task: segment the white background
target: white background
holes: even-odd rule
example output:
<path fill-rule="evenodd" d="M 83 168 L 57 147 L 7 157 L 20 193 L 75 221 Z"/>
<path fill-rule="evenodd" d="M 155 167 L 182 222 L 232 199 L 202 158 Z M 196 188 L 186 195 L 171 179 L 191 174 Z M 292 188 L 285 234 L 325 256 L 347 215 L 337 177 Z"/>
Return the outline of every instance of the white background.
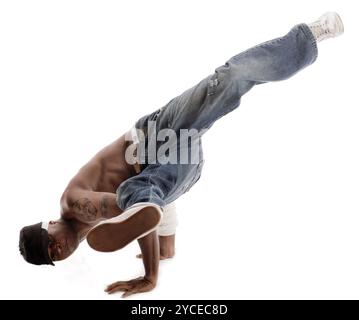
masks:
<path fill-rule="evenodd" d="M 85 242 L 72 257 L 54 267 L 38 267 L 25 263 L 18 251 L 18 233 L 22 226 L 59 217 L 59 197 L 68 181 L 93 154 L 128 130 L 138 118 L 164 105 L 172 98 L 210 74 L 232 56 L 260 42 L 283 35 L 296 23 L 312 21 L 329 9 L 341 13 L 346 29 L 344 37 L 320 43 L 318 62 L 288 81 L 256 87 L 245 96 L 239 109 L 217 122 L 204 138 L 205 164 L 201 180 L 178 201 L 179 219 L 175 259 L 161 263 L 158 285 L 154 291 L 129 298 L 142 299 L 208 298 L 222 299 L 298 299 L 359 298 L 359 215 L 358 194 L 359 190 L 358 27 L 357 1 L 330 0 L 312 1 L 229 1 L 18 1 L 0 1 L 0 96 L 1 182 L 0 297 L 28 299 L 121 299 L 119 294 L 108 297 L 102 290 L 109 283 L 142 275 L 142 263 L 134 257 L 139 250 L 136 242 L 116 253 L 104 254 L 91 251 Z"/>

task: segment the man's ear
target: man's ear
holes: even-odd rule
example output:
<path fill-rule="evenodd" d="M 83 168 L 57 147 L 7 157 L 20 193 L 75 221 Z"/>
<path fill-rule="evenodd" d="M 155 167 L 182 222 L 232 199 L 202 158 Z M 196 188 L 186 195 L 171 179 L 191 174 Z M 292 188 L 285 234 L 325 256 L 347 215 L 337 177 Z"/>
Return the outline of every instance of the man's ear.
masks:
<path fill-rule="evenodd" d="M 47 230 L 49 234 L 54 235 L 54 233 L 56 229 L 56 227 L 57 221 L 55 221 L 51 220 L 50 222 L 49 220 L 48 230 Z"/>

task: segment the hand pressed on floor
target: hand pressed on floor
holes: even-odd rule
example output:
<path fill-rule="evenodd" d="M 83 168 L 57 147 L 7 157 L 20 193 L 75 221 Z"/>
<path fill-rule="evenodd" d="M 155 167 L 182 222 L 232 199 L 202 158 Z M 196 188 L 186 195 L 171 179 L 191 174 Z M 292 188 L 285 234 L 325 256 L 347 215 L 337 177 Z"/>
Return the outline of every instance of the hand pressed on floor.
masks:
<path fill-rule="evenodd" d="M 105 290 L 108 294 L 112 294 L 118 292 L 124 292 L 122 296 L 122 298 L 128 297 L 129 296 L 133 294 L 147 292 L 152 290 L 156 286 L 155 282 L 150 280 L 145 277 L 140 277 L 135 279 L 127 281 L 120 281 L 110 284 Z"/>

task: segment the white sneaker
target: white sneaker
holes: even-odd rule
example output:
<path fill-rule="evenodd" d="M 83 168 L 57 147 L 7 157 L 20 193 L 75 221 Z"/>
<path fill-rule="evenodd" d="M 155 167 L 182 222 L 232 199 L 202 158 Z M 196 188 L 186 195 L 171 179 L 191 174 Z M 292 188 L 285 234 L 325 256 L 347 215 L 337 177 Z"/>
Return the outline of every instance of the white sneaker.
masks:
<path fill-rule="evenodd" d="M 341 19 L 338 13 L 334 12 L 328 12 L 320 17 L 318 20 L 308 25 L 312 32 L 318 42 L 329 38 L 336 37 L 340 35 L 344 32 L 344 27 Z"/>
<path fill-rule="evenodd" d="M 102 252 L 112 252 L 121 249 L 131 242 L 144 236 L 155 230 L 160 223 L 162 216 L 162 210 L 157 204 L 146 202 L 140 202 L 133 205 L 117 216 L 99 223 L 90 230 L 87 235 L 87 242 L 92 249 Z"/>

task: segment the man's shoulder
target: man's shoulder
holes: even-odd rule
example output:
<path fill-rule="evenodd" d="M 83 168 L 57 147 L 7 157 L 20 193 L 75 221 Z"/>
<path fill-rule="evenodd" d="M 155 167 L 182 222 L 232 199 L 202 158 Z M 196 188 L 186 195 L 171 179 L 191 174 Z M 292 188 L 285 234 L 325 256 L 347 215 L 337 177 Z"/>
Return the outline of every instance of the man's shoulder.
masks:
<path fill-rule="evenodd" d="M 73 186 L 68 186 L 64 191 L 61 197 L 60 202 L 61 207 L 64 212 L 68 211 L 71 207 L 78 196 L 78 192 L 82 189 L 78 186 L 72 185 Z"/>

